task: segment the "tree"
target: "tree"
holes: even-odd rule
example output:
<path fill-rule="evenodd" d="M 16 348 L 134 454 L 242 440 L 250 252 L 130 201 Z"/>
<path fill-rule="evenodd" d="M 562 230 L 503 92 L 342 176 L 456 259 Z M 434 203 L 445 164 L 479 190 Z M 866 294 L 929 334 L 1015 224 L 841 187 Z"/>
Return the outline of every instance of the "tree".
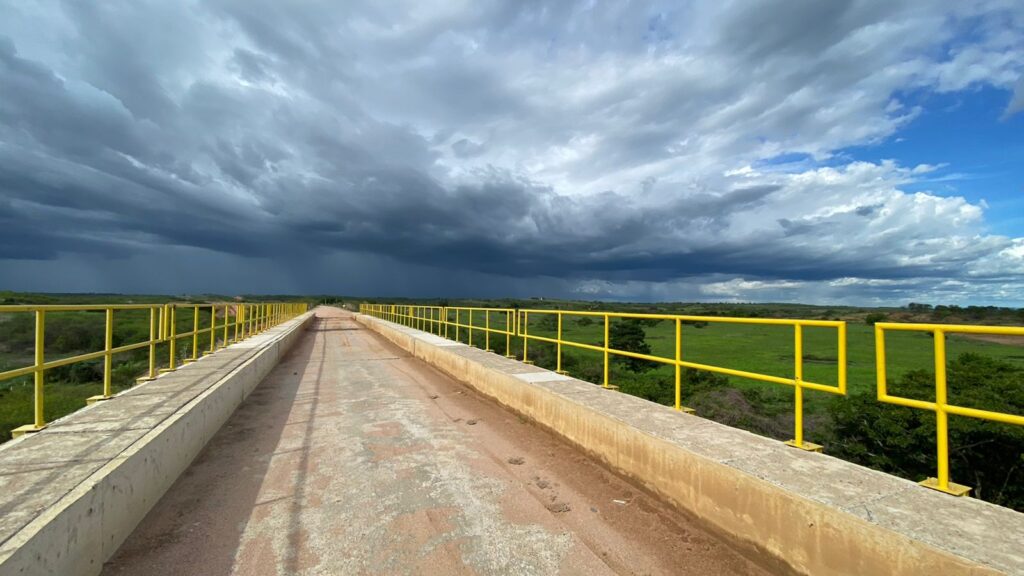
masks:
<path fill-rule="evenodd" d="M 612 349 L 643 354 L 651 354 L 651 349 L 645 340 L 646 335 L 641 323 L 633 319 L 627 319 L 614 323 L 609 327 L 609 344 Z M 630 357 L 616 356 L 614 361 L 634 372 L 644 372 L 652 368 L 651 363 L 640 359 Z"/>
<path fill-rule="evenodd" d="M 882 322 L 886 320 L 887 316 L 886 314 L 879 312 L 874 312 L 869 314 L 865 318 L 865 323 L 869 325 L 873 325 L 878 322 Z"/>

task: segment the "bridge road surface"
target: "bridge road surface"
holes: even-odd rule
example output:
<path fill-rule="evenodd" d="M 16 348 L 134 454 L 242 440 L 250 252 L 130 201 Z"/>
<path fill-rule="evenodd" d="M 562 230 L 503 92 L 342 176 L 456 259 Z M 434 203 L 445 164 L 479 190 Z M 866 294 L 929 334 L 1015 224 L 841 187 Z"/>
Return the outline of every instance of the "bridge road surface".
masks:
<path fill-rule="evenodd" d="M 263 381 L 104 567 L 103 575 L 143 575 L 408 574 L 412 575 L 601 574 L 769 574 L 726 544 L 590 459 L 563 441 L 474 392 L 357 324 L 349 313 L 320 307 L 313 325 L 272 373 Z"/>

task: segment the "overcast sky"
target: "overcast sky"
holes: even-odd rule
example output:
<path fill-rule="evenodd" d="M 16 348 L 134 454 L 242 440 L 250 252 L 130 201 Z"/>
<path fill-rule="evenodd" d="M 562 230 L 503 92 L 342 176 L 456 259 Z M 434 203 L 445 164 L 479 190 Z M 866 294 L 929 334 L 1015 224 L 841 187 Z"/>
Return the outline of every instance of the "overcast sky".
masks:
<path fill-rule="evenodd" d="M 809 0 L 672 2 L 304 1 L 257 0 L 68 2 L 0 0 L 0 289 L 182 293 L 288 292 L 420 296 L 535 296 L 662 300 L 721 300 L 904 304 L 913 301 L 1024 306 L 1024 5 L 1019 1 L 854 2 Z"/>

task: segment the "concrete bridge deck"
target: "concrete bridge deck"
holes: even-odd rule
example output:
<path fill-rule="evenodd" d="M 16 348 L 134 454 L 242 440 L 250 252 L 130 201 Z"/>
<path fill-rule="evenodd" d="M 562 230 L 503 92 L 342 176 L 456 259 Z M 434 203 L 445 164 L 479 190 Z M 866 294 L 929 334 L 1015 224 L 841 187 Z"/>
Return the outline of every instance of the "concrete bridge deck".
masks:
<path fill-rule="evenodd" d="M 484 398 L 356 323 L 346 312 L 321 308 L 313 325 L 240 408 L 104 567 L 103 574 L 246 574 L 769 574 L 722 541 L 553 435 Z"/>

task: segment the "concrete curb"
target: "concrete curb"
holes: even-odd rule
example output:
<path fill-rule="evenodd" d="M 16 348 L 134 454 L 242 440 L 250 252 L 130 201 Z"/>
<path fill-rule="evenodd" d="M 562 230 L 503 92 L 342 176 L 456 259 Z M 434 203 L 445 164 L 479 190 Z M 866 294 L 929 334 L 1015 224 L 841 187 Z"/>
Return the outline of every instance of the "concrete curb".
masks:
<path fill-rule="evenodd" d="M 357 320 L 412 354 L 577 445 L 757 556 L 779 563 L 778 568 L 800 574 L 926 574 L 961 575 L 1024 574 L 1024 514 L 974 499 L 956 498 L 921 488 L 914 483 L 824 455 L 792 449 L 778 442 L 642 400 L 460 344 L 437 345 L 436 336 L 360 314 Z"/>
<path fill-rule="evenodd" d="M 0 575 L 98 575 L 105 560 L 112 555 L 248 395 L 278 363 L 314 317 L 310 312 L 226 349 L 248 356 L 243 362 L 217 373 L 218 365 L 212 365 L 214 382 L 174 412 L 156 418 L 156 422 L 136 440 L 112 457 L 0 545 Z M 37 434 L 34 450 L 45 450 L 46 439 L 58 439 L 52 432 L 61 429 L 55 426 Z M 60 420 L 64 426 L 74 425 L 77 415 L 88 413 L 91 407 Z M 147 387 L 161 382 L 166 376 L 132 389 L 141 392 L 131 397 L 139 399 Z M 128 396 L 122 395 L 105 403 L 110 406 L 126 402 Z M 0 466 L 5 453 L 0 450 Z M 211 373 L 196 371 L 210 378 Z"/>

